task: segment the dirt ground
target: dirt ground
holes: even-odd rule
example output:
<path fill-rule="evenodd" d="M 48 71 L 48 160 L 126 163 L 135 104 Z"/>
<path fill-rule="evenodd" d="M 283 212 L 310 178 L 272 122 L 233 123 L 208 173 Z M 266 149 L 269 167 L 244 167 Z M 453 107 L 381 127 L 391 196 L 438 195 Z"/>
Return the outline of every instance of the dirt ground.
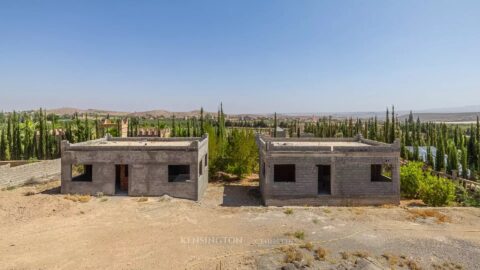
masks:
<path fill-rule="evenodd" d="M 138 198 L 122 196 L 103 196 L 93 197 L 87 202 L 74 202 L 59 193 L 59 181 L 21 187 L 0 191 L 0 269 L 282 269 L 295 269 L 299 268 L 324 269 L 480 269 L 480 209 L 470 208 L 428 208 L 412 207 L 415 203 L 405 201 L 401 207 L 261 207 L 256 182 L 246 180 L 239 183 L 210 183 L 203 200 L 199 202 L 163 197 Z"/>

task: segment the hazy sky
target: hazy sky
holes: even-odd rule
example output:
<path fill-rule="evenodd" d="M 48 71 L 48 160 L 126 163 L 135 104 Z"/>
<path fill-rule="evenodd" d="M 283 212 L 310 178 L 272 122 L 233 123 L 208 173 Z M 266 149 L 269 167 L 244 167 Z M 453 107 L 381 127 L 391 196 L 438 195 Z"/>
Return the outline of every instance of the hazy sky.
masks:
<path fill-rule="evenodd" d="M 61 107 L 98 108 L 128 111 L 159 109 L 181 111 L 197 109 L 201 106 L 214 111 L 222 100 L 227 113 L 359 111 L 384 110 L 385 106 L 395 104 L 399 110 L 419 109 L 480 104 L 480 1 L 401 0 L 353 1 L 292 0 L 146 1 L 70 1 L 66 0 L 48 1 L 0 0 L 0 110 Z"/>

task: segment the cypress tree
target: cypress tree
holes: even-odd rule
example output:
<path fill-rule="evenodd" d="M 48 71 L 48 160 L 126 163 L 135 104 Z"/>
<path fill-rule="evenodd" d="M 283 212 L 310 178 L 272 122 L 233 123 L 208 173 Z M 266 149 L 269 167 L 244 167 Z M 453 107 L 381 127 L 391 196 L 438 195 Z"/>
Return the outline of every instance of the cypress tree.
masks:
<path fill-rule="evenodd" d="M 4 127 L 1 132 L 0 141 L 0 160 L 7 160 L 7 149 L 6 138 L 5 134 L 6 132 Z"/>
<path fill-rule="evenodd" d="M 389 110 L 387 106 L 386 113 L 386 118 L 384 128 L 384 142 L 388 143 L 389 141 L 389 119 L 390 115 L 389 114 Z"/>
<path fill-rule="evenodd" d="M 468 170 L 467 153 L 467 149 L 464 147 L 462 147 L 461 152 L 461 167 L 462 171 L 461 174 L 463 178 L 468 178 Z"/>
<path fill-rule="evenodd" d="M 274 116 L 273 134 L 274 136 L 272 137 L 277 137 L 277 116 L 275 111 Z"/>
<path fill-rule="evenodd" d="M 395 117 L 394 107 L 392 104 L 392 119 L 390 135 L 390 141 L 388 142 L 392 143 L 394 142 L 396 134 L 396 130 Z"/>
<path fill-rule="evenodd" d="M 419 160 L 419 148 L 417 143 L 415 143 L 413 147 L 413 153 L 412 160 L 417 161 Z"/>
<path fill-rule="evenodd" d="M 203 107 L 201 107 L 200 114 L 200 136 L 203 136 L 205 132 L 204 119 L 204 112 Z"/>
<path fill-rule="evenodd" d="M 448 157 L 447 172 L 451 174 L 453 170 L 457 170 L 458 172 L 458 155 L 457 150 L 454 144 L 449 142 Z"/>
<path fill-rule="evenodd" d="M 445 167 L 445 152 L 444 148 L 443 139 L 441 136 L 437 145 L 436 157 L 435 168 L 438 171 L 442 171 Z"/>
<path fill-rule="evenodd" d="M 6 129 L 7 135 L 6 133 L 7 141 L 7 147 L 9 155 L 9 159 L 12 159 L 13 142 L 12 137 L 13 132 L 12 131 L 12 115 L 10 114 L 8 115 L 7 126 L 7 131 Z"/>
<path fill-rule="evenodd" d="M 40 108 L 38 117 L 39 123 L 39 132 L 38 145 L 37 149 L 38 155 L 37 157 L 39 160 L 44 159 L 44 124 L 43 117 L 42 108 Z"/>
<path fill-rule="evenodd" d="M 177 135 L 176 130 L 175 115 L 173 115 L 172 118 L 172 124 L 171 137 L 176 137 Z"/>
<path fill-rule="evenodd" d="M 220 106 L 220 124 L 219 122 L 220 130 L 220 137 L 223 138 L 224 138 L 226 134 L 225 129 L 225 118 L 223 108 L 223 103 L 221 103 Z"/>
<path fill-rule="evenodd" d="M 431 149 L 431 145 L 427 146 L 427 155 L 426 160 L 427 158 L 427 164 L 433 168 L 434 164 L 434 161 Z"/>
<path fill-rule="evenodd" d="M 478 153 L 477 154 L 478 151 L 476 139 L 473 130 L 473 124 L 470 129 L 470 136 L 468 142 L 467 148 L 468 158 L 468 163 L 470 168 L 474 170 L 477 165 Z"/>

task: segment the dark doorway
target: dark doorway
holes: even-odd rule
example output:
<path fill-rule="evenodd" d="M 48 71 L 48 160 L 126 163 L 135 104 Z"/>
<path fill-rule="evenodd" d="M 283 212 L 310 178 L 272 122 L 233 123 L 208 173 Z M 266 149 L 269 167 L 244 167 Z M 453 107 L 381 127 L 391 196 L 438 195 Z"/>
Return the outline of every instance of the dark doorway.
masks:
<path fill-rule="evenodd" d="M 128 165 L 122 165 L 124 164 L 120 165 L 115 165 L 116 173 L 116 194 L 128 194 Z"/>
<path fill-rule="evenodd" d="M 331 194 L 331 166 L 329 165 L 318 165 L 318 194 Z"/>

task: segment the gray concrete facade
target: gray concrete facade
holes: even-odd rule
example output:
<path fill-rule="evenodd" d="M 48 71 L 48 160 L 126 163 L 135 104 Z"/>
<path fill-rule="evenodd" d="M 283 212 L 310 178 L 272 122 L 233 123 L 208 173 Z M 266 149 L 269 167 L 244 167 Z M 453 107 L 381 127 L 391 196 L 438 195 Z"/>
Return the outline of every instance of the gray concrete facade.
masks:
<path fill-rule="evenodd" d="M 400 143 L 396 140 L 392 145 L 365 139 L 360 136 L 353 138 L 273 138 L 259 135 L 256 140 L 259 149 L 260 183 L 260 190 L 265 204 L 278 206 L 291 205 L 318 205 L 341 206 L 399 204 L 400 198 Z M 294 168 L 294 181 L 281 181 L 274 175 L 280 171 L 281 164 Z M 329 187 L 325 188 L 325 184 L 323 179 L 329 179 Z M 383 168 L 388 168 L 388 177 L 384 172 Z M 381 178 L 376 177 L 382 174 Z"/>
<path fill-rule="evenodd" d="M 80 143 L 72 144 L 66 141 L 62 141 L 61 154 L 61 192 L 65 194 L 69 193 L 86 194 L 94 194 L 101 192 L 106 195 L 123 194 L 131 196 L 155 196 L 168 195 L 174 197 L 200 201 L 208 184 L 208 135 L 198 138 L 162 138 L 154 137 L 114 138 L 107 135 L 105 138 Z M 80 180 L 72 175 L 72 166 L 89 166 L 88 173 Z M 189 169 L 189 173 L 183 172 L 183 178 L 175 180 L 169 175 L 175 166 L 182 166 Z M 121 186 L 125 185 L 123 189 L 119 186 L 119 177 L 125 182 Z"/>

